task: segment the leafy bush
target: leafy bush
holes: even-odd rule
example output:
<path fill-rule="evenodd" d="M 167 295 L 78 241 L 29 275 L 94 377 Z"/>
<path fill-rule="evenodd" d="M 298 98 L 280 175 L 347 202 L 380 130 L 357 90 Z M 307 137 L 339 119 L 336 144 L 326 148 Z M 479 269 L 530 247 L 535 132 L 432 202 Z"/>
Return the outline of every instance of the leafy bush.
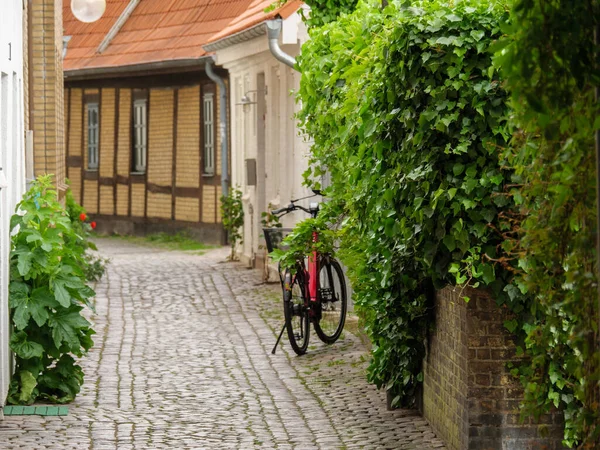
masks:
<path fill-rule="evenodd" d="M 375 348 L 369 372 L 370 380 L 393 391 L 395 403 L 409 404 L 420 376 L 423 336 L 428 323 L 428 290 L 451 283 L 489 286 L 500 304 L 507 304 L 517 317 L 504 325 L 521 339 L 520 354 L 528 357 L 525 365 L 512 369 L 525 386 L 525 415 L 540 415 L 555 407 L 564 411 L 566 446 L 598 447 L 598 333 L 595 193 L 593 135 L 600 126 L 593 90 L 599 81 L 592 34 L 599 12 L 598 2 L 516 0 L 510 18 L 503 2 L 431 0 L 395 3 L 381 11 L 379 2 L 359 4 L 357 12 L 320 28 L 313 28 L 298 63 L 302 71 L 300 117 L 307 133 L 314 138 L 311 169 L 305 176 L 309 183 L 329 170 L 333 184 L 327 191 L 344 222 L 342 242 L 357 301 Z M 493 65 L 489 51 L 497 51 Z"/>
<path fill-rule="evenodd" d="M 360 4 L 356 12 L 311 32 L 311 39 L 303 47 L 299 63 L 302 73 L 300 96 L 303 104 L 300 116 L 304 129 L 314 140 L 311 169 L 306 175 L 307 180 L 318 178 L 327 168 L 333 181 L 327 192 L 345 223 L 341 231 L 342 253 L 353 285 L 355 302 L 366 318 L 367 330 L 373 343 L 373 359 L 368 371 L 370 381 L 389 390 L 396 405 L 412 405 L 416 386 L 421 380 L 421 362 L 425 352 L 424 338 L 430 319 L 430 291 L 453 283 L 490 286 L 501 299 L 507 274 L 497 269 L 494 261 L 501 257 L 502 228 L 506 226 L 498 216 L 511 205 L 512 199 L 503 190 L 510 175 L 502 166 L 499 155 L 511 136 L 506 95 L 487 51 L 492 41 L 501 35 L 500 25 L 507 19 L 504 9 L 481 2 L 415 1 L 409 6 L 390 5 L 382 11 L 379 2 Z"/>
<path fill-rule="evenodd" d="M 594 99 L 594 88 L 599 84 L 597 56 L 592 34 L 600 13 L 600 3 L 591 0 L 567 1 L 518 0 L 514 4 L 507 36 L 497 46 L 496 64 L 502 68 L 512 100 L 514 122 L 521 130 L 506 153 L 508 163 L 515 171 L 513 193 L 520 206 L 511 220 L 514 232 L 504 245 L 518 264 L 514 306 L 522 308 L 516 331 L 524 334 L 524 350 L 532 363 L 515 369 L 525 388 L 525 412 L 537 416 L 557 407 L 565 412 L 565 445 L 599 449 L 600 423 L 598 381 L 599 375 L 597 284 L 598 256 L 596 252 L 596 164 L 593 148 L 595 131 L 600 127 L 598 103 Z M 519 290 L 527 293 L 527 297 L 518 296 Z"/>
<path fill-rule="evenodd" d="M 85 250 L 69 216 L 58 200 L 56 192 L 52 187 L 50 176 L 44 176 L 35 181 L 18 206 L 19 213 L 11 218 L 12 248 L 10 259 L 10 305 L 12 322 L 14 329 L 9 344 L 15 355 L 15 372 L 10 387 L 8 402 L 16 404 L 29 404 L 40 398 L 58 403 L 73 401 L 83 382 L 83 372 L 73 357 L 81 357 L 94 345 L 91 337 L 94 333 L 90 323 L 81 315 L 85 306 L 92 307 L 88 300 L 96 294 L 86 284 L 84 254 Z"/>
<path fill-rule="evenodd" d="M 242 244 L 242 235 L 240 230 L 243 225 L 244 221 L 243 205 L 241 200 L 242 192 L 237 188 L 230 187 L 228 197 L 222 196 L 221 199 L 221 214 L 223 225 L 228 234 L 228 236 L 231 246 L 231 252 L 230 259 L 235 260 L 235 248 L 238 243 Z"/>
<path fill-rule="evenodd" d="M 95 255 L 92 251 L 97 251 L 97 247 L 90 239 L 92 230 L 96 228 L 96 222 L 87 223 L 87 217 L 86 210 L 76 202 L 70 189 L 66 192 L 66 210 L 71 220 L 72 227 L 75 232 L 76 241 L 75 245 L 81 246 L 84 250 L 84 256 L 82 262 L 82 268 L 88 281 L 99 281 L 105 273 L 107 264 L 109 263 L 109 259 Z"/>

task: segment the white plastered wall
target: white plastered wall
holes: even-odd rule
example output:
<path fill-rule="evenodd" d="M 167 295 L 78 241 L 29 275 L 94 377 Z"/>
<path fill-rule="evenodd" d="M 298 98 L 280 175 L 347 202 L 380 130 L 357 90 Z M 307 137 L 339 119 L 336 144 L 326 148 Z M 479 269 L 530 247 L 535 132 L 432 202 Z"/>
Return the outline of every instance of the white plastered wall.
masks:
<path fill-rule="evenodd" d="M 295 97 L 299 87 L 300 73 L 276 60 L 269 50 L 267 36 L 265 35 L 217 51 L 217 64 L 228 69 L 230 78 L 231 152 L 232 186 L 239 186 L 243 192 L 244 215 L 243 245 L 237 250 L 243 262 L 252 263 L 255 257 L 263 255 L 264 251 L 258 248 L 262 245 L 261 214 L 270 207 L 277 208 L 288 204 L 289 200 L 310 195 L 309 191 L 302 185 L 304 172 L 308 166 L 309 143 L 300 135 L 294 115 L 298 110 Z M 298 15 L 294 14 L 283 22 L 281 47 L 287 53 L 296 57 L 307 34 Z M 246 164 L 247 159 L 255 159 L 259 165 L 264 160 L 264 174 L 257 166 L 257 186 L 247 185 Z M 306 216 L 303 212 L 285 216 L 282 222 L 285 227 L 291 227 Z M 264 122 L 264 159 L 259 153 L 259 134 Z M 264 121 L 259 116 L 259 101 L 264 101 Z M 252 104 L 241 105 L 244 94 L 251 100 Z M 264 73 L 265 90 L 259 84 L 262 77 Z"/>
<path fill-rule="evenodd" d="M 0 406 L 4 405 L 12 368 L 12 356 L 9 350 L 10 331 L 8 301 L 8 270 L 10 246 L 10 232 L 9 228 L 10 218 L 23 194 L 25 186 L 24 138 L 23 77 L 23 0 L 2 0 L 2 14 L 0 14 L 0 183 Z"/>

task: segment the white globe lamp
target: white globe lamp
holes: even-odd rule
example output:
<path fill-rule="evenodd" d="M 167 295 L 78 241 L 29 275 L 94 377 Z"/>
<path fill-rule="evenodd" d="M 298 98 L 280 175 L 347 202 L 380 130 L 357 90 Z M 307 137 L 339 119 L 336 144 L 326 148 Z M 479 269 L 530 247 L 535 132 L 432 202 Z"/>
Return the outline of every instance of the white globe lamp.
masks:
<path fill-rule="evenodd" d="M 94 22 L 101 18 L 105 11 L 106 7 L 106 0 L 71 0 L 71 9 L 74 16 L 80 21 L 86 23 Z"/>

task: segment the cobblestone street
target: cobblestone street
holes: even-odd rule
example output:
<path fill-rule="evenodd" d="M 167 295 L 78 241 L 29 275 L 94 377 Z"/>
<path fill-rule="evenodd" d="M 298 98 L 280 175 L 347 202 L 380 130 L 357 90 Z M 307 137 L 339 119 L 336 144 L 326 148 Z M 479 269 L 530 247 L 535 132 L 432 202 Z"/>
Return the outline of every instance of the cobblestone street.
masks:
<path fill-rule="evenodd" d="M 111 259 L 107 275 L 97 286 L 96 313 L 90 317 L 96 328 L 95 346 L 82 364 L 86 377 L 82 391 L 65 417 L 7 416 L 0 424 L 0 449 L 185 449 L 189 448 L 240 449 L 257 448 L 312 449 L 380 448 L 425 450 L 444 448 L 424 420 L 412 410 L 386 411 L 384 394 L 366 382 L 367 352 L 361 340 L 346 330 L 337 344 L 325 347 L 313 333 L 308 355 L 296 358 L 285 338 L 276 355 L 270 354 L 282 321 L 279 285 L 261 285 L 261 272 L 246 269 L 240 263 L 225 263 L 226 249 L 211 250 L 204 254 L 176 252 L 135 245 L 117 239 L 102 239 L 98 242 L 102 253 Z"/>

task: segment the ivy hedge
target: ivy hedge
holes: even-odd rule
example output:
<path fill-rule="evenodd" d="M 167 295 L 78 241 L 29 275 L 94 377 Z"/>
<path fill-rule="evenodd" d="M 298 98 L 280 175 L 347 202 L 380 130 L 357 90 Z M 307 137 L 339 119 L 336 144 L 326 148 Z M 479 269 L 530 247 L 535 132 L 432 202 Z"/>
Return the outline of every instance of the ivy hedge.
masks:
<path fill-rule="evenodd" d="M 328 193 L 345 219 L 342 245 L 357 304 L 367 317 L 367 330 L 374 344 L 369 376 L 372 382 L 391 391 L 394 405 L 410 405 L 420 379 L 425 335 L 430 319 L 430 290 L 452 283 L 482 283 L 494 288 L 500 296 L 504 283 L 493 262 L 501 256 L 497 248 L 502 242 L 500 213 L 512 203 L 512 198 L 504 193 L 504 185 L 511 175 L 502 167 L 497 150 L 506 146 L 511 134 L 508 122 L 507 94 L 502 88 L 487 51 L 492 41 L 501 35 L 500 26 L 506 19 L 506 11 L 481 2 L 449 4 L 438 2 L 415 2 L 408 8 L 391 5 L 381 12 L 378 4 L 361 4 L 354 14 L 340 17 L 336 22 L 311 30 L 311 39 L 304 45 L 299 63 L 302 74 L 300 94 L 303 106 L 300 116 L 305 131 L 314 138 L 310 178 L 318 177 L 325 167 L 332 175 Z"/>
<path fill-rule="evenodd" d="M 514 169 L 513 184 L 519 204 L 512 218 L 515 234 L 507 237 L 505 248 L 518 267 L 514 283 L 526 294 L 514 306 L 522 305 L 528 314 L 520 314 L 518 329 L 523 335 L 523 352 L 530 357 L 531 364 L 513 369 L 525 387 L 525 413 L 536 415 L 558 406 L 565 413 L 565 445 L 600 449 L 600 393 L 598 389 L 599 368 L 598 299 L 596 240 L 596 165 L 594 147 L 594 132 L 600 128 L 599 109 L 593 90 L 600 84 L 600 69 L 594 43 L 594 30 L 600 18 L 600 3 L 596 0 L 516 0 L 513 5 L 505 37 L 495 45 L 496 63 L 501 69 L 508 90 L 511 94 L 512 120 L 519 131 L 505 153 L 508 162 Z"/>
<path fill-rule="evenodd" d="M 336 221 L 339 231 L 321 246 L 328 247 L 338 238 L 358 305 L 373 343 L 373 358 L 367 374 L 373 383 L 391 392 L 395 405 L 411 405 L 420 382 L 425 333 L 431 324 L 431 292 L 449 284 L 479 286 L 492 290 L 498 302 L 511 308 L 516 318 L 504 325 L 521 340 L 518 350 L 528 363 L 512 368 L 525 387 L 524 414 L 540 415 L 555 406 L 565 412 L 565 445 L 572 446 L 592 442 L 597 422 L 597 402 L 592 397 L 598 368 L 594 361 L 595 299 L 594 194 L 592 143 L 596 109 L 592 106 L 591 75 L 576 75 L 591 54 L 579 51 L 581 45 L 592 49 L 590 31 L 568 32 L 576 17 L 560 28 L 557 36 L 577 48 L 570 53 L 568 44 L 558 52 L 548 51 L 557 37 L 551 33 L 553 22 L 559 22 L 564 1 L 521 0 L 512 12 L 504 1 L 422 1 L 395 2 L 382 9 L 380 2 L 366 1 L 346 8 L 347 15 L 335 9 L 336 20 L 310 24 L 310 37 L 298 59 L 302 76 L 299 96 L 303 103 L 299 117 L 305 132 L 314 140 L 306 182 L 315 186 L 326 171 L 332 180 L 326 191 L 331 200 L 311 226 L 325 227 Z M 290 236 L 291 254 L 305 252 L 311 227 L 301 226 Z M 547 33 L 532 43 L 532 38 L 540 27 Z M 547 76 L 554 69 L 556 78 Z"/>

